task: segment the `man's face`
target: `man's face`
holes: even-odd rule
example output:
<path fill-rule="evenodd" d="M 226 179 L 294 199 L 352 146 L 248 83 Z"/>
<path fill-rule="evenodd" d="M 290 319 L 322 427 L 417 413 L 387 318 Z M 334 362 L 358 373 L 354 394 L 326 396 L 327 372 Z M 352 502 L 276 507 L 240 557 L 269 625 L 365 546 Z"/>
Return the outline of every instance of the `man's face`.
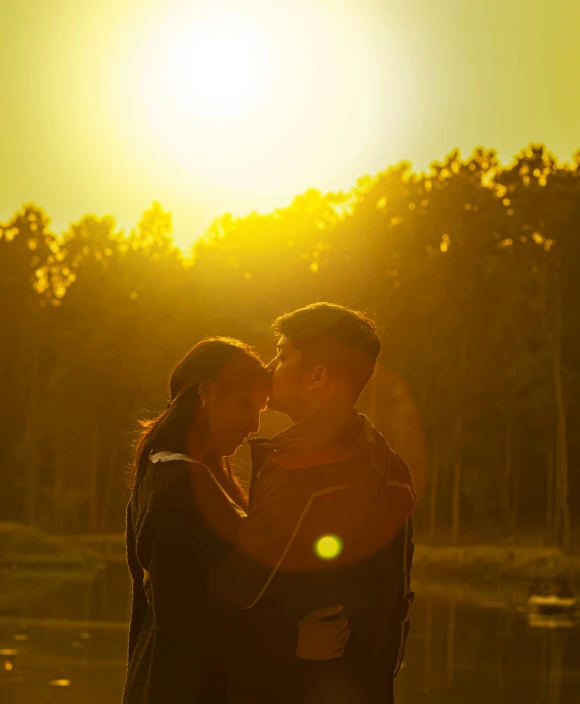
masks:
<path fill-rule="evenodd" d="M 268 368 L 272 376 L 272 384 L 271 393 L 268 403 L 268 408 L 285 413 L 293 420 L 299 419 L 303 412 L 308 398 L 308 370 L 304 369 L 302 354 L 291 342 L 286 336 L 282 335 L 278 341 L 277 350 L 277 356 L 269 363 Z"/>

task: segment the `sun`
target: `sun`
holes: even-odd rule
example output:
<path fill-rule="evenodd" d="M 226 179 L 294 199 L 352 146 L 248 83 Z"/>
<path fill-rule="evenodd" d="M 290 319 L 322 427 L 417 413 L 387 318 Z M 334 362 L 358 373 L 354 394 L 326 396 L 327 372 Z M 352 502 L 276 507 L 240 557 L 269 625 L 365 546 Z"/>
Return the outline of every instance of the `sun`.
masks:
<path fill-rule="evenodd" d="M 168 19 L 160 29 L 154 46 L 150 52 L 145 81 L 146 90 L 157 108 L 161 105 L 165 114 L 190 121 L 192 125 L 197 121 L 229 122 L 258 111 L 268 96 L 272 79 L 273 58 L 267 33 L 247 16 L 230 11 L 212 13 L 200 16 L 182 15 Z"/>
<path fill-rule="evenodd" d="M 141 21 L 135 20 L 131 30 L 132 41 L 123 50 L 124 59 L 118 62 L 115 109 L 122 123 L 127 153 L 135 154 L 153 191 L 162 181 L 167 192 L 171 188 L 180 201 L 193 209 L 196 202 L 222 202 L 230 212 L 242 212 L 251 208 L 264 212 L 278 207 L 309 186 L 325 189 L 344 188 L 369 152 L 370 136 L 379 131 L 392 141 L 401 106 L 397 86 L 405 80 L 394 61 L 388 61 L 393 84 L 377 69 L 381 63 L 372 51 L 367 29 L 354 3 L 315 2 L 306 0 L 174 0 L 169 3 L 156 3 Z M 386 93 L 389 101 L 388 111 L 380 101 Z"/>

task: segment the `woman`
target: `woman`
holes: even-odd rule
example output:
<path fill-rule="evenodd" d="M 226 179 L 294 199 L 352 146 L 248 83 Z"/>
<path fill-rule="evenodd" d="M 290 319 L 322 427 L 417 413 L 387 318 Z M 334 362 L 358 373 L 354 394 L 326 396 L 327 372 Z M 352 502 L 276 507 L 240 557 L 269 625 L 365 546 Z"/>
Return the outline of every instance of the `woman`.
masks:
<path fill-rule="evenodd" d="M 276 630 L 279 652 L 270 652 L 268 634 L 254 632 L 246 614 L 224 613 L 214 606 L 207 585 L 213 570 L 235 543 L 238 529 L 245 516 L 246 498 L 224 458 L 232 454 L 249 433 L 258 430 L 260 412 L 266 405 L 269 381 L 265 367 L 248 346 L 228 338 L 214 338 L 197 343 L 174 368 L 169 383 L 171 401 L 164 412 L 154 420 L 143 422 L 143 432 L 138 443 L 130 481 L 132 496 L 127 509 L 127 556 L 133 584 L 127 675 L 123 704 L 225 702 L 227 698 L 226 660 L 234 656 L 245 667 L 257 662 L 262 668 L 270 658 L 291 668 L 297 652 L 308 652 L 313 659 L 324 659 L 320 654 L 328 645 L 328 636 L 314 614 L 297 623 L 283 617 L 265 626 Z M 280 640 L 280 632 L 289 636 Z"/>

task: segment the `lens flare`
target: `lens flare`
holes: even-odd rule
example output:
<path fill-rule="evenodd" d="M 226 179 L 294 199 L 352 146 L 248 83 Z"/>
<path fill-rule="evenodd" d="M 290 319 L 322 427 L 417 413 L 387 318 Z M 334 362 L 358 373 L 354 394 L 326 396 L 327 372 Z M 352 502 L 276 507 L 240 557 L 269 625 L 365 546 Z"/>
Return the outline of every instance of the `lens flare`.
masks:
<path fill-rule="evenodd" d="M 337 536 L 327 535 L 318 539 L 315 543 L 314 550 L 318 557 L 325 560 L 329 560 L 334 559 L 340 555 L 342 551 L 342 541 Z"/>

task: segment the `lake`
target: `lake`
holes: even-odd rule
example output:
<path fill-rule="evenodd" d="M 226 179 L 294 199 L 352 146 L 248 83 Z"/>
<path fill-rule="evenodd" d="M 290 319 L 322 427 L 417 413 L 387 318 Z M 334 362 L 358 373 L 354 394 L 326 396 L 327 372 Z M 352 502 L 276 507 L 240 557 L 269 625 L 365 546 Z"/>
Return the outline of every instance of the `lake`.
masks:
<path fill-rule="evenodd" d="M 503 608 L 497 603 L 485 606 L 454 601 L 438 589 L 436 596 L 423 594 L 419 590 L 413 611 L 411 633 L 407 645 L 405 664 L 396 682 L 397 704 L 481 704 L 521 702 L 528 704 L 578 704 L 580 700 L 580 628 L 531 627 L 521 610 Z M 0 703 L 5 704 L 37 704 L 41 702 L 66 702 L 70 704 L 108 704 L 120 701 L 124 679 L 127 626 L 130 598 L 129 582 L 124 568 L 115 566 L 86 577 L 8 574 L 0 575 Z"/>

